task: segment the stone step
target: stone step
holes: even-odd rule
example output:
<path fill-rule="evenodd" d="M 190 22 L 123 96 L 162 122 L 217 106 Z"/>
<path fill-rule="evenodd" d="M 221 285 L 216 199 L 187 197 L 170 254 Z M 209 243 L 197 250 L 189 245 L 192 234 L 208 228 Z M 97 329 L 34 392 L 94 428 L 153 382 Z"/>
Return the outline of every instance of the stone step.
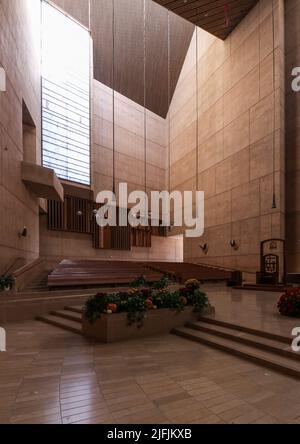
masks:
<path fill-rule="evenodd" d="M 222 327 L 229 328 L 236 331 L 248 333 L 268 339 L 274 340 L 286 344 L 291 345 L 291 337 L 281 335 L 270 332 L 264 331 L 249 327 L 244 326 L 239 324 L 235 324 L 218 319 L 214 317 L 205 316 L 200 318 L 201 322 Z"/>
<path fill-rule="evenodd" d="M 65 309 L 63 310 L 51 311 L 50 314 L 58 317 L 76 322 L 80 323 L 81 325 L 82 321 L 82 314 Z"/>
<path fill-rule="evenodd" d="M 78 322 L 66 319 L 64 319 L 60 317 L 49 314 L 49 315 L 42 316 L 38 316 L 36 319 L 39 321 L 46 323 L 77 334 L 82 335 L 82 331 L 81 326 Z"/>
<path fill-rule="evenodd" d="M 291 347 L 292 339 L 291 337 L 289 345 L 273 339 L 264 338 L 255 334 L 248 333 L 241 331 L 235 330 L 230 327 L 226 327 L 215 325 L 210 325 L 204 322 L 198 322 L 194 323 L 188 323 L 186 326 L 191 329 L 204 332 L 218 337 L 231 340 L 235 342 L 247 345 L 279 355 L 293 360 L 300 361 L 300 354 L 292 351 Z"/>
<path fill-rule="evenodd" d="M 82 305 L 78 305 L 76 306 L 66 306 L 65 309 L 66 310 L 82 315 L 83 307 Z"/>
<path fill-rule="evenodd" d="M 217 337 L 215 335 L 206 333 L 185 327 L 181 328 L 173 329 L 172 333 L 183 338 L 206 345 L 231 354 L 238 357 L 243 358 L 257 364 L 296 378 L 300 379 L 300 367 L 298 363 L 288 358 L 247 345 L 237 343 L 233 340 Z"/>

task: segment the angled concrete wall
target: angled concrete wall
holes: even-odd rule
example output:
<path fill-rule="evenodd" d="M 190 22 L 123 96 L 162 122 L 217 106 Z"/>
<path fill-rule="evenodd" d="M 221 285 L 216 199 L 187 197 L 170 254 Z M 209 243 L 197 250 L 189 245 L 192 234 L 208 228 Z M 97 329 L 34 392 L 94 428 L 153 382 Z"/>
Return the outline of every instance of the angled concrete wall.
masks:
<path fill-rule="evenodd" d="M 170 109 L 171 131 L 170 179 L 172 189 L 188 190 L 197 188 L 205 191 L 205 235 L 200 239 L 186 239 L 184 243 L 184 258 L 188 261 L 208 263 L 251 271 L 259 270 L 259 253 L 260 241 L 272 237 L 285 237 L 285 128 L 284 103 L 284 2 L 275 0 L 275 48 L 273 42 L 272 0 L 261 0 L 224 43 L 199 28 L 198 35 L 199 148 L 197 157 L 196 139 L 196 33 L 193 39 Z M 277 208 L 272 210 L 273 178 L 273 138 L 275 134 L 275 183 Z M 199 243 L 209 243 L 209 251 L 206 257 L 199 247 Z M 230 239 L 235 239 L 240 248 L 235 252 L 229 245 Z M 275 50 L 275 85 L 273 85 L 273 56 Z"/>
<path fill-rule="evenodd" d="M 40 84 L 40 0 L 0 0 L 0 64 L 6 71 L 7 92 L 0 92 L 0 201 L 1 205 L 0 214 L 0 273 L 9 267 L 16 258 L 21 257 L 28 261 L 39 256 L 39 230 L 38 201 L 26 188 L 21 180 L 21 163 L 24 157 L 22 126 L 22 101 L 24 100 L 35 124 L 37 137 L 36 144 L 36 160 L 40 159 L 40 123 L 41 119 Z M 28 237 L 19 239 L 18 234 L 25 225 L 28 229 Z"/>
<path fill-rule="evenodd" d="M 292 72 L 293 68 L 300 67 L 300 0 L 287 0 L 285 13 L 286 45 L 285 59 L 286 63 L 286 144 L 287 148 L 286 152 L 287 158 L 286 193 L 287 215 L 287 253 L 288 271 L 293 272 L 300 272 L 300 198 L 299 200 L 300 189 L 300 92 L 293 91 L 292 86 L 293 77 Z"/>

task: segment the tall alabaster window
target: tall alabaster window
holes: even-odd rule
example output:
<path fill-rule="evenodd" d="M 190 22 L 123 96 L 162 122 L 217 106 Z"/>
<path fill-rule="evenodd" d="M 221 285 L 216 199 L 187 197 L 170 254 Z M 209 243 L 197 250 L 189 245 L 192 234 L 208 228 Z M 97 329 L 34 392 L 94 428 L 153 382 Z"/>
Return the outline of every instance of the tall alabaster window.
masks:
<path fill-rule="evenodd" d="M 90 185 L 90 47 L 91 43 L 89 31 L 47 2 L 43 0 L 42 5 L 42 129 L 43 163 L 45 167 L 53 168 L 60 178 L 86 185 Z"/>

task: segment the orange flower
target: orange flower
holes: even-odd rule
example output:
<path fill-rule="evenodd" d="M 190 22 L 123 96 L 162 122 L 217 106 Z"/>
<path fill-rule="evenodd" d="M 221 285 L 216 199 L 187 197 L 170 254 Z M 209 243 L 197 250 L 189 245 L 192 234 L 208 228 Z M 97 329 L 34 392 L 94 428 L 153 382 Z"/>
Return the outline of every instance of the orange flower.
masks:
<path fill-rule="evenodd" d="M 118 307 L 117 304 L 108 304 L 106 308 L 106 309 L 111 311 L 112 313 L 116 313 L 118 311 Z"/>
<path fill-rule="evenodd" d="M 180 298 L 180 303 L 185 306 L 186 306 L 188 302 L 187 298 L 183 296 L 183 297 Z"/>

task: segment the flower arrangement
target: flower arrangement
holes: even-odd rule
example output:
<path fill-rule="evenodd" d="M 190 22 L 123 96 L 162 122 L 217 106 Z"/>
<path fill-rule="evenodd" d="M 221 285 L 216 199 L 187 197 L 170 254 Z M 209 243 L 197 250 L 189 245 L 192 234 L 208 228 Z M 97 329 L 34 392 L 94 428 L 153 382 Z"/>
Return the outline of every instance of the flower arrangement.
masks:
<path fill-rule="evenodd" d="M 290 290 L 289 290 L 283 295 L 281 297 L 278 303 L 278 308 L 281 315 L 292 317 L 300 317 L 300 288 L 294 288 Z"/>
<path fill-rule="evenodd" d="M 2 275 L 1 277 L 0 275 L 0 292 L 6 291 L 11 289 L 13 286 L 15 282 L 15 278 L 11 275 L 7 275 L 9 276 Z"/>
<path fill-rule="evenodd" d="M 199 282 L 193 279 L 193 283 L 178 290 L 172 291 L 167 288 L 132 288 L 125 292 L 114 293 L 112 294 L 100 293 L 95 296 L 88 299 L 84 307 L 84 315 L 92 324 L 104 314 L 109 314 L 120 313 L 124 312 L 128 313 L 128 325 L 136 324 L 141 328 L 148 311 L 168 308 L 179 311 L 183 310 L 188 306 L 193 306 L 196 312 L 200 314 L 209 306 L 209 302 L 205 293 L 201 292 Z"/>
<path fill-rule="evenodd" d="M 152 283 L 148 283 L 143 275 L 141 275 L 135 280 L 131 283 L 131 287 L 136 288 L 144 287 L 145 288 L 163 289 L 168 287 L 169 283 L 169 279 L 167 275 L 164 275 L 159 281 Z"/>
<path fill-rule="evenodd" d="M 185 282 L 185 287 L 191 290 L 195 290 L 200 288 L 200 284 L 198 280 L 196 279 L 190 279 Z"/>

